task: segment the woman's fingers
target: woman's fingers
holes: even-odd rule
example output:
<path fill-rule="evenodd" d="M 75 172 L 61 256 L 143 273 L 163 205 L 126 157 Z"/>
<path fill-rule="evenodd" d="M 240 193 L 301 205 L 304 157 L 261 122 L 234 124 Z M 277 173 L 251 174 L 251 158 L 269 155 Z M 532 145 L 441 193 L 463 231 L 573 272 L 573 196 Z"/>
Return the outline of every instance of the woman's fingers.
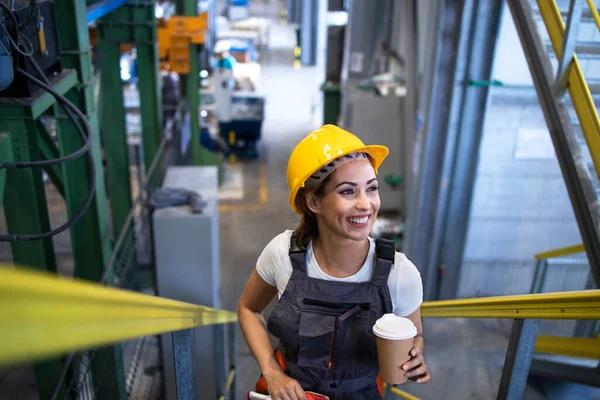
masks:
<path fill-rule="evenodd" d="M 304 391 L 301 387 L 299 383 L 296 382 L 295 386 L 294 387 L 295 393 L 298 400 L 306 400 L 306 396 Z"/>
<path fill-rule="evenodd" d="M 418 355 L 410 360 L 403 364 L 402 368 L 404 371 L 408 371 L 424 363 L 424 359 L 422 355 Z"/>
<path fill-rule="evenodd" d="M 414 369 L 406 372 L 405 375 L 408 377 L 419 377 L 424 374 L 427 373 L 427 367 L 425 364 L 421 364 L 421 365 Z"/>
<path fill-rule="evenodd" d="M 428 370 L 425 375 L 416 380 L 417 383 L 426 383 L 430 381 L 431 380 L 431 376 Z"/>

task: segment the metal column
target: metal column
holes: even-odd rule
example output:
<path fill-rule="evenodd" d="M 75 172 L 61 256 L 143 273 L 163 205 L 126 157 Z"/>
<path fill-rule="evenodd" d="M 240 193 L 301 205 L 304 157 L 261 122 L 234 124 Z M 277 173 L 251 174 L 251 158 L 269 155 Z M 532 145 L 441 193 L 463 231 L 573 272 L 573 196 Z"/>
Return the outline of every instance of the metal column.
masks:
<path fill-rule="evenodd" d="M 6 176 L 5 186 L 10 189 L 5 191 L 3 204 L 5 216 L 9 233 L 41 233 L 51 230 L 41 169 L 37 168 L 24 168 L 1 170 Z M 12 151 L 15 161 L 26 161 L 37 160 L 41 158 L 36 146 L 37 138 L 35 121 L 31 119 L 5 119 L 0 115 L 0 124 L 2 132 L 9 132 L 12 143 Z M 56 263 L 52 238 L 44 240 L 15 242 L 11 244 L 14 264 L 50 271 L 56 273 Z M 60 358 L 56 358 L 34 364 L 37 388 L 40 398 L 49 398 L 53 390 L 54 384 L 58 379 L 61 368 Z"/>
<path fill-rule="evenodd" d="M 75 265 L 75 276 L 94 281 L 99 281 L 110 253 L 110 237 L 108 225 L 105 189 L 98 121 L 94 100 L 92 64 L 85 2 L 74 0 L 64 0 L 56 3 L 56 14 L 59 30 L 59 38 L 61 50 L 61 60 L 63 67 L 75 69 L 78 75 L 78 86 L 66 95 L 88 118 L 92 128 L 93 140 L 92 148 L 96 170 L 96 193 L 93 201 L 83 218 L 70 229 Z M 97 399 L 126 399 L 122 354 L 120 345 L 99 349 L 93 361 L 92 373 L 95 384 L 98 388 Z M 73 215 L 80 207 L 84 200 L 89 186 L 89 171 L 86 158 L 81 158 L 64 166 L 63 173 L 65 184 L 66 199 L 69 215 Z M 60 114 L 57 118 L 57 129 L 59 134 L 61 154 L 71 153 L 81 146 L 81 142 L 71 122 Z"/>
<path fill-rule="evenodd" d="M 462 61 L 466 62 L 458 83 L 463 87 L 454 93 L 461 96 L 457 100 L 456 114 L 450 116 L 449 135 L 455 137 L 455 153 L 452 161 L 446 166 L 451 168 L 449 184 L 444 188 L 448 195 L 447 209 L 438 209 L 438 220 L 434 229 L 435 238 L 442 241 L 434 243 L 434 252 L 439 248 L 442 253 L 432 254 L 428 268 L 433 269 L 442 265 L 446 274 L 440 279 L 439 298 L 444 299 L 454 298 L 458 288 L 470 215 L 474 183 L 478 166 L 479 154 L 489 90 L 487 86 L 469 86 L 470 79 L 490 81 L 493 61 L 502 12 L 503 0 L 478 0 L 465 7 L 473 7 L 470 24 L 470 32 Z"/>
<path fill-rule="evenodd" d="M 149 168 L 162 140 L 162 129 L 163 125 L 162 116 L 162 100 L 159 70 L 157 33 L 155 23 L 154 8 L 151 4 L 143 6 L 133 6 L 132 11 L 133 21 L 141 25 L 145 23 L 146 27 L 142 32 L 134 32 L 134 38 L 137 54 L 137 73 L 139 81 L 140 106 L 141 110 L 144 160 L 146 169 Z"/>
<path fill-rule="evenodd" d="M 113 235 L 117 236 L 124 224 L 132 205 L 127 141 L 126 132 L 123 87 L 120 75 L 120 44 L 113 42 L 105 41 L 97 44 L 96 49 L 99 63 L 102 106 L 100 116 L 104 146 L 106 157 L 107 178 L 113 229 Z M 105 29 L 111 29 L 103 26 L 100 30 L 100 37 Z"/>
<path fill-rule="evenodd" d="M 175 364 L 175 374 L 178 400 L 191 400 L 197 398 L 194 347 L 194 340 L 193 329 L 187 329 L 178 331 L 172 333 L 173 341 L 173 348 Z"/>
<path fill-rule="evenodd" d="M 190 44 L 190 72 L 186 75 L 182 77 L 182 91 L 187 99 L 190 115 L 191 142 L 190 144 L 192 165 L 219 165 L 218 157 L 202 146 L 200 139 L 200 122 L 199 115 L 200 109 L 199 60 L 199 45 Z M 198 6 L 196 1 L 192 0 L 177 0 L 177 14 L 188 16 L 198 16 Z"/>
<path fill-rule="evenodd" d="M 433 80 L 431 93 L 426 92 L 424 96 L 432 95 L 425 119 L 425 132 L 416 139 L 421 142 L 422 151 L 417 151 L 420 168 L 412 186 L 414 194 L 411 199 L 407 224 L 407 253 L 423 271 L 426 299 L 454 298 L 459 280 L 469 215 L 473 187 L 488 91 L 486 87 L 467 86 L 470 78 L 489 80 L 501 13 L 502 1 L 469 0 L 465 1 L 449 0 L 443 3 L 438 17 L 441 25 L 436 44 L 437 48 L 431 79 Z M 441 281 L 441 271 L 445 271 L 445 278 Z"/>
<path fill-rule="evenodd" d="M 437 283 L 439 268 L 428 269 L 430 249 L 435 219 L 434 211 L 438 203 L 448 132 L 449 112 L 452 102 L 460 40 L 462 22 L 463 0 L 446 0 L 437 8 L 431 8 L 436 18 L 432 26 L 440 30 L 431 36 L 432 58 L 430 62 L 431 67 L 426 69 L 429 75 L 422 83 L 430 83 L 431 88 L 423 87 L 420 107 L 424 115 L 424 130 L 416 137 L 417 145 L 414 157 L 418 158 L 414 161 L 419 165 L 415 175 L 413 175 L 412 194 L 408 209 L 405 240 L 405 252 L 420 269 L 424 282 L 424 294 L 427 301 L 437 298 Z"/>
<path fill-rule="evenodd" d="M 497 398 L 498 400 L 503 399 L 523 399 L 524 394 L 532 358 L 541 320 L 529 320 L 515 319 L 513 325 L 510 337 Z"/>
<path fill-rule="evenodd" d="M 318 11 L 319 7 L 317 0 L 302 0 L 301 24 L 300 22 L 301 33 L 300 46 L 302 50 L 301 55 L 301 60 L 303 65 L 309 65 L 313 66 L 316 65 L 317 59 L 316 51 L 317 47 L 317 35 L 319 15 Z"/>

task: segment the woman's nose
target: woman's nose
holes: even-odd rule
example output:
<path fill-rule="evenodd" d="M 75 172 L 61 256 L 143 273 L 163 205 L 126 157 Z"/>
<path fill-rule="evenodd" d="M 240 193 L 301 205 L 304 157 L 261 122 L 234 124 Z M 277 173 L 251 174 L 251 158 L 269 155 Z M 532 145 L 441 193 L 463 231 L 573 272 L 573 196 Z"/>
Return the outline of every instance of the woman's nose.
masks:
<path fill-rule="evenodd" d="M 367 210 L 370 208 L 370 204 L 368 199 L 365 193 L 361 192 L 358 196 L 356 200 L 356 208 L 362 210 Z"/>

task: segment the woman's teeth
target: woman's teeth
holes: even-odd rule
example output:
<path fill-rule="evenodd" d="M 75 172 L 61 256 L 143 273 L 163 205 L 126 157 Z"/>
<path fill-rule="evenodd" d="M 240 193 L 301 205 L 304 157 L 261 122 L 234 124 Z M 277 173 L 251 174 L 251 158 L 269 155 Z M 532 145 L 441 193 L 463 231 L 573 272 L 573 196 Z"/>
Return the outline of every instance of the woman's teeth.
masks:
<path fill-rule="evenodd" d="M 369 217 L 363 217 L 361 218 L 350 218 L 349 221 L 356 224 L 363 224 L 367 222 Z"/>

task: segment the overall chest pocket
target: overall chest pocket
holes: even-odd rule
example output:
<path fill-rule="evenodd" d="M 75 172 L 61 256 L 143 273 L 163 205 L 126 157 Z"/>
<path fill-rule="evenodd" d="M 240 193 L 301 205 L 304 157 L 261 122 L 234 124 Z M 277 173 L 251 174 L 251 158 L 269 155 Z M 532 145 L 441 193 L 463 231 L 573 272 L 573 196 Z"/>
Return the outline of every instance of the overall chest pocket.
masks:
<path fill-rule="evenodd" d="M 336 315 L 324 312 L 308 310 L 303 310 L 300 315 L 299 332 L 299 341 L 298 366 L 303 367 L 310 367 L 324 369 L 328 369 L 331 365 L 336 324 Z"/>

